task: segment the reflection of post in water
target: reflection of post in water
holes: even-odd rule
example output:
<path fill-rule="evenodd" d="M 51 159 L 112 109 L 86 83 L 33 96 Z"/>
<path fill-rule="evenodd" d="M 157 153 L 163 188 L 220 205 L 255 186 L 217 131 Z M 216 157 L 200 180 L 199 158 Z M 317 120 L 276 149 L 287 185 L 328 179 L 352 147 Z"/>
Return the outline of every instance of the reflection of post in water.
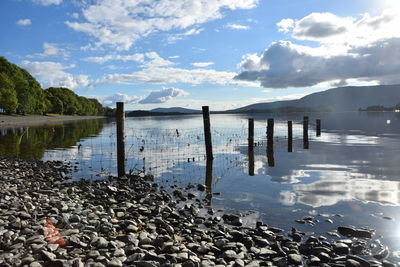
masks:
<path fill-rule="evenodd" d="M 308 149 L 309 147 L 308 130 L 308 123 L 309 119 L 308 116 L 304 116 L 303 121 L 303 147 L 304 149 Z"/>
<path fill-rule="evenodd" d="M 249 174 L 250 176 L 254 176 L 254 119 L 248 119 L 249 124 L 248 135 L 248 154 L 249 166 Z"/>
<path fill-rule="evenodd" d="M 318 119 L 316 121 L 316 135 L 317 137 L 321 136 L 321 121 L 322 120 Z"/>
<path fill-rule="evenodd" d="M 248 153 L 249 166 L 248 169 L 249 167 L 248 173 L 249 171 L 249 176 L 254 176 L 254 170 L 255 166 L 254 161 L 254 150 L 252 149 L 253 150 L 249 150 Z"/>
<path fill-rule="evenodd" d="M 274 151 L 273 146 L 268 146 L 267 151 L 267 155 L 268 165 L 269 167 L 273 167 L 275 166 L 274 155 Z"/>
<path fill-rule="evenodd" d="M 288 121 L 287 124 L 288 122 L 288 152 L 292 152 L 293 150 L 293 142 L 292 125 L 292 121 Z"/>
<path fill-rule="evenodd" d="M 272 167 L 275 166 L 274 158 L 273 137 L 274 119 L 268 119 L 267 126 L 267 152 L 268 166 Z"/>
<path fill-rule="evenodd" d="M 207 159 L 206 162 L 206 173 L 205 177 L 206 191 L 206 197 L 207 203 L 210 207 L 211 204 L 212 196 L 212 178 L 213 164 L 213 160 L 211 159 Z"/>

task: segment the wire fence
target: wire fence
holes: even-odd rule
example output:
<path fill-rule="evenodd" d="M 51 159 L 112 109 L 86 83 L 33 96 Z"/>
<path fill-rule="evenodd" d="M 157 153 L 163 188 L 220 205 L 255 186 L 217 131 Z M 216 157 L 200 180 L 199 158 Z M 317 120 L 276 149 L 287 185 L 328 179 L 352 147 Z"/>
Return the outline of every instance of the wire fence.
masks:
<path fill-rule="evenodd" d="M 206 153 L 204 142 L 204 128 L 161 129 L 157 128 L 143 128 L 125 127 L 125 147 L 126 167 L 127 173 L 138 173 L 151 174 L 163 180 L 177 179 L 176 176 L 204 179 Z M 105 177 L 117 174 L 117 141 L 115 123 L 104 127 L 99 135 L 83 139 L 75 146 L 69 149 L 57 150 L 57 149 L 46 151 L 44 160 L 63 160 L 71 163 L 75 169 L 74 177 L 78 179 L 83 178 L 97 178 Z M 221 127 L 212 127 L 212 143 L 214 156 L 213 177 L 222 177 L 228 174 L 232 169 L 247 168 L 248 128 L 244 124 L 240 127 L 233 128 Z M 254 148 L 256 154 L 266 150 L 266 127 L 254 127 Z M 275 124 L 274 146 L 287 146 L 287 123 L 281 122 Z M 293 122 L 293 137 L 302 138 L 302 122 Z M 310 137 L 313 132 L 309 131 Z"/>

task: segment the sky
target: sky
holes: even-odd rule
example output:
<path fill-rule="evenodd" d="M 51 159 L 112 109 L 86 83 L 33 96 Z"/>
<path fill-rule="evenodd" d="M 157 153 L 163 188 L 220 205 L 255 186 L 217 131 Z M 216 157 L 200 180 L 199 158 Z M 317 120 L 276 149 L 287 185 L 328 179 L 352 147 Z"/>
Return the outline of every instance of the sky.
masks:
<path fill-rule="evenodd" d="M 335 87 L 355 85 L 400 84 L 400 0 L 179 0 L 0 0 L 0 55 L 30 72 L 44 87 L 66 87 L 83 96 L 99 99 L 102 104 L 114 107 L 117 101 L 125 101 L 127 110 L 148 110 L 160 107 L 179 107 L 199 109 L 204 105 L 210 106 L 210 110 L 227 110 L 255 103 L 301 98 L 305 95 Z"/>

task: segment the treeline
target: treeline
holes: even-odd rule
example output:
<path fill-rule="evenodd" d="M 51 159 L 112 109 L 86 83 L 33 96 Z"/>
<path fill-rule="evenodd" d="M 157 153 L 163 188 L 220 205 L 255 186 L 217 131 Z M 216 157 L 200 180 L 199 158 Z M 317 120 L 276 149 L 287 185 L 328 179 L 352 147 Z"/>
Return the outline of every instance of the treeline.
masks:
<path fill-rule="evenodd" d="M 76 94 L 68 88 L 57 88 L 53 87 L 43 90 L 40 85 L 36 80 L 28 71 L 13 64 L 3 57 L 0 57 L 0 111 L 9 114 L 40 114 L 53 113 L 69 115 L 103 115 L 104 111 L 102 106 L 97 99 L 89 99 Z"/>
<path fill-rule="evenodd" d="M 392 107 L 387 107 L 379 105 L 372 106 L 368 106 L 368 107 L 364 109 L 360 108 L 359 111 L 366 111 L 370 112 L 383 111 L 393 111 L 400 110 L 400 103 Z"/>
<path fill-rule="evenodd" d="M 237 112 L 229 112 L 232 113 L 294 113 L 315 112 L 332 112 L 332 110 L 329 106 L 319 105 L 321 106 L 305 107 L 287 106 L 275 108 L 267 109 L 259 110 L 261 109 L 256 109 L 248 110 Z"/>

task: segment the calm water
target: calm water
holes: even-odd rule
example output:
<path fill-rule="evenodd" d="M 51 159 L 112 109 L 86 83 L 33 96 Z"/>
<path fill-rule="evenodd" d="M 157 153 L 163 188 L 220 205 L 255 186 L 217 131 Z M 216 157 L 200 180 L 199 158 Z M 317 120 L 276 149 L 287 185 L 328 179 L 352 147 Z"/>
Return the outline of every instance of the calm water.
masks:
<path fill-rule="evenodd" d="M 227 209 L 233 212 L 251 211 L 245 219 L 249 225 L 260 219 L 266 222 L 289 230 L 293 226 L 301 230 L 317 234 L 333 230 L 339 225 L 363 226 L 373 228 L 391 248 L 395 259 L 400 246 L 400 114 L 396 113 L 356 113 L 310 114 L 310 142 L 308 150 L 303 149 L 302 136 L 302 114 L 279 115 L 211 115 L 214 160 L 212 166 L 206 164 L 203 133 L 201 116 L 126 118 L 126 139 L 127 171 L 152 173 L 161 185 L 177 184 L 182 185 L 204 183 L 208 186 L 207 192 L 196 192 L 200 197 L 208 199 L 209 204 L 218 209 Z M 114 120 L 94 120 L 43 128 L 25 128 L 1 131 L 0 140 L 0 155 L 70 161 L 76 166 L 73 179 L 87 178 L 96 179 L 116 173 L 116 133 Z M 270 117 L 275 118 L 274 165 L 269 167 L 265 144 L 266 120 Z M 247 147 L 247 120 L 250 116 L 255 119 L 255 137 L 254 162 L 249 162 Z M 293 221 L 306 215 L 313 215 L 321 221 L 314 226 L 297 224 Z M 287 120 L 293 120 L 293 153 L 287 152 Z M 322 137 L 315 137 L 314 124 L 316 117 L 322 120 Z M 332 219 L 334 223 L 324 222 L 328 218 Z M 340 213 L 343 217 L 335 216 Z"/>

